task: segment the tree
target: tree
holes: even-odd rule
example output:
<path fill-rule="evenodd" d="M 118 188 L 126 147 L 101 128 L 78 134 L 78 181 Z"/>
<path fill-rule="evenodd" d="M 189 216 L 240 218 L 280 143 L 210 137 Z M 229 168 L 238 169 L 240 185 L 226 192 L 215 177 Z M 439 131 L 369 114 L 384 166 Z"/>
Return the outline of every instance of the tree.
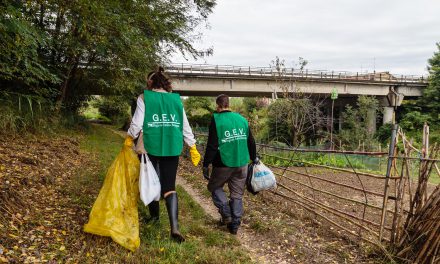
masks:
<path fill-rule="evenodd" d="M 417 100 L 405 100 L 398 111 L 399 115 L 398 123 L 404 130 L 407 135 L 419 142 L 422 140 L 420 131 L 422 131 L 424 123 L 427 122 L 431 128 L 431 133 L 430 137 L 433 142 L 440 141 L 439 127 L 440 119 L 440 43 L 436 43 L 437 50 L 432 57 L 428 61 L 428 68 L 429 72 L 428 85 L 423 91 L 423 95 Z"/>
<path fill-rule="evenodd" d="M 184 102 L 185 110 L 188 116 L 189 121 L 192 126 L 203 127 L 208 127 L 211 119 L 212 114 L 215 109 L 215 103 L 213 98 L 209 97 L 188 97 Z"/>
<path fill-rule="evenodd" d="M 440 43 L 436 43 L 437 49 L 434 53 L 433 57 L 428 60 L 429 65 L 428 68 L 430 74 L 429 79 L 429 84 L 427 88 L 423 91 L 423 95 L 419 101 L 419 105 L 426 111 L 422 111 L 431 115 L 433 123 L 438 123 L 440 120 Z"/>
<path fill-rule="evenodd" d="M 375 97 L 365 96 L 363 95 L 358 97 L 356 107 L 352 107 L 351 105 L 347 105 L 345 110 L 342 114 L 342 118 L 344 121 L 343 127 L 339 134 L 339 138 L 345 146 L 347 146 L 351 149 L 357 149 L 361 146 L 359 144 L 363 145 L 365 150 L 374 150 L 374 148 L 377 143 L 374 137 L 374 133 L 371 131 L 370 122 L 371 116 L 377 114 L 379 107 L 378 101 Z"/>
<path fill-rule="evenodd" d="M 38 49 L 47 46 L 49 40 L 45 34 L 36 27 L 27 18 L 20 8 L 21 5 L 19 1 L 9 1 L 12 2 L 0 5 L 0 11 L 2 15 L 0 19 L 0 48 L 2 52 L 0 52 L 0 79 L 3 85 L 14 84 L 14 91 L 18 92 L 26 88 L 33 90 L 35 86 L 45 82 L 58 83 L 60 80 L 56 74 L 52 73 L 49 67 L 45 63 L 44 59 L 39 54 Z"/>
<path fill-rule="evenodd" d="M 277 57 L 272 63 L 272 66 L 275 70 L 275 76 L 277 84 L 281 89 L 283 98 L 278 100 L 269 107 L 270 135 L 273 135 L 274 129 L 277 138 L 279 132 L 290 138 L 290 142 L 293 146 L 297 147 L 306 141 L 307 137 L 314 137 L 317 133 L 324 123 L 323 113 L 320 109 L 323 104 L 323 100 L 318 97 L 314 97 L 310 94 L 306 94 L 302 92 L 298 84 L 290 79 L 285 77 L 286 71 L 284 60 Z M 296 66 L 301 72 L 308 62 L 300 57 Z"/>
<path fill-rule="evenodd" d="M 137 88 L 142 86 L 146 71 L 153 69 L 155 65 L 165 63 L 170 55 L 176 51 L 196 58 L 200 53 L 192 46 L 192 42 L 200 37 L 195 30 L 200 24 L 205 22 L 215 4 L 215 0 L 198 0 L 193 2 L 184 0 L 168 1 L 90 1 L 82 0 L 76 1 L 44 0 L 17 1 L 9 0 L 1 4 L 2 17 L 0 21 L 2 55 L 0 55 L 0 81 L 2 86 L 11 91 L 15 91 L 20 86 L 23 93 L 40 93 L 58 104 L 58 109 L 62 108 L 74 112 L 90 94 L 109 94 L 118 95 L 134 93 Z"/>

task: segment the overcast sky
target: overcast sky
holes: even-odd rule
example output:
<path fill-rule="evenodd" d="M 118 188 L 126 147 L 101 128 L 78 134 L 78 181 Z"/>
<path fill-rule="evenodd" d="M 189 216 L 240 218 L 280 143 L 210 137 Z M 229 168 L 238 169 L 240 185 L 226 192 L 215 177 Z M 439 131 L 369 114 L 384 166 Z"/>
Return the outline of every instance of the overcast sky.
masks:
<path fill-rule="evenodd" d="M 205 59 L 187 61 L 179 54 L 172 58 L 173 62 L 202 63 L 229 65 L 258 66 L 268 66 L 277 55 L 286 61 L 286 66 L 291 67 L 302 57 L 309 61 L 307 68 L 320 70 L 379 71 L 387 71 L 404 74 L 426 74 L 427 61 L 433 54 L 436 49 L 435 43 L 440 41 L 440 0 L 284 0 L 217 0 L 217 5 L 208 19 L 210 29 L 202 28 L 203 36 L 202 41 L 194 46 L 201 49 L 213 47 L 214 55 Z"/>

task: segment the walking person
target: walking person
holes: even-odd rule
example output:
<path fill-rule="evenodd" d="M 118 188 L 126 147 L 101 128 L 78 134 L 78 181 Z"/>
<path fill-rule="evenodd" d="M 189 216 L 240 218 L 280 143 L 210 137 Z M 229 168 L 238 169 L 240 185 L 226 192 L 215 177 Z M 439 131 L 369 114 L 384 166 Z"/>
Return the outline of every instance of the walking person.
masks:
<path fill-rule="evenodd" d="M 184 141 L 190 148 L 190 154 L 193 165 L 196 166 L 200 160 L 200 155 L 197 150 L 195 145 L 196 141 L 188 122 L 179 94 L 172 93 L 171 81 L 165 76 L 163 67 L 159 67 L 157 71 L 149 74 L 147 78 L 147 89 L 137 98 L 137 106 L 128 131 L 128 135 L 135 139 L 138 138 L 136 149 L 138 154 L 147 154 L 158 174 L 161 186 L 161 196 L 165 199 L 171 230 L 171 238 L 178 243 L 185 241 L 179 230 L 178 221 L 178 198 L 175 187 L 176 177 L 180 154 L 181 154 Z M 153 201 L 148 205 L 150 216 L 147 221 L 159 221 L 159 201 Z"/>
<path fill-rule="evenodd" d="M 203 177 L 208 180 L 208 190 L 211 192 L 213 201 L 221 216 L 221 224 L 226 225 L 231 234 L 236 234 L 241 223 L 241 218 L 243 214 L 243 205 L 242 198 L 244 191 L 247 174 L 247 166 L 249 161 L 258 162 L 256 154 L 256 145 L 247 121 L 244 117 L 237 113 L 230 111 L 229 106 L 229 97 L 223 94 L 216 97 L 217 110 L 213 115 L 209 129 L 208 140 L 203 163 Z M 229 201 L 223 188 L 227 182 L 230 193 Z M 209 175 L 209 165 L 212 164 L 212 176 Z"/>

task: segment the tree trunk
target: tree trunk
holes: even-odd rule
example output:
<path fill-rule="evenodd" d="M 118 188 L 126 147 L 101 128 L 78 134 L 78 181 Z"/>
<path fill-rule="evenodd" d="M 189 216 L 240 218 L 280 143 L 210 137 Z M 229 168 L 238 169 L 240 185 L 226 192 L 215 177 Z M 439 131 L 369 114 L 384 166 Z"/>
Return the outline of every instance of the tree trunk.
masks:
<path fill-rule="evenodd" d="M 79 60 L 80 56 L 76 56 L 76 57 L 72 59 L 73 61 L 72 63 L 68 63 L 69 65 L 66 77 L 60 88 L 60 94 L 57 100 L 56 105 L 56 109 L 59 114 L 62 108 L 62 107 L 65 102 L 66 96 L 70 86 L 70 83 L 76 72 L 79 64 Z"/>

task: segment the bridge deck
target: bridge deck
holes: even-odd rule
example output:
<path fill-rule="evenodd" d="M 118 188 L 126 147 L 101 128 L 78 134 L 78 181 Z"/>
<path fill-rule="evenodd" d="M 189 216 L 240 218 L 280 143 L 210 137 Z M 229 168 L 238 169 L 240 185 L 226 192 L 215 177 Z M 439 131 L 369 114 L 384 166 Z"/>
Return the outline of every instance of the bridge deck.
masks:
<path fill-rule="evenodd" d="M 421 76 L 413 75 L 397 75 L 386 72 L 363 73 L 344 71 L 335 71 L 305 70 L 289 68 L 278 70 L 272 67 L 229 66 L 201 64 L 172 64 L 165 68 L 169 74 L 174 77 L 223 78 L 258 79 L 267 79 L 274 80 L 279 79 L 316 81 L 325 82 L 349 82 L 360 83 L 391 84 L 400 85 L 411 84 L 411 86 L 419 86 L 423 87 L 427 85 L 427 77 L 422 75 Z"/>

